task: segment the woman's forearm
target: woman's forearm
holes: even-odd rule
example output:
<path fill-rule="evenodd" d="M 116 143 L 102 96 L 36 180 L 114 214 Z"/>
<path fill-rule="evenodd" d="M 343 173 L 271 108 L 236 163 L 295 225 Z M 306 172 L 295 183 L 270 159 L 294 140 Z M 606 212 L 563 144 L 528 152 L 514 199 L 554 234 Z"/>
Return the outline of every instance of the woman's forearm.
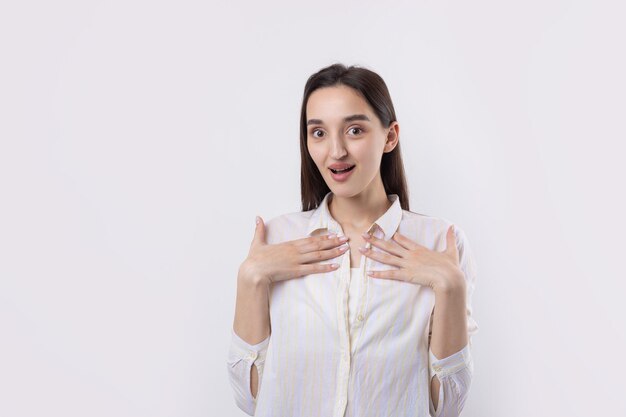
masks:
<path fill-rule="evenodd" d="M 237 291 L 234 322 L 233 327 L 234 331 L 246 342 L 253 345 L 265 340 L 270 334 L 269 303 L 269 289 L 268 284 L 264 280 L 251 276 L 240 270 L 237 280 Z"/>
<path fill-rule="evenodd" d="M 454 287 L 440 290 L 435 290 L 435 307 L 433 315 L 433 322 L 430 349 L 437 358 L 443 358 L 459 351 L 468 343 L 466 307 L 466 291 L 463 285 L 459 285 Z"/>

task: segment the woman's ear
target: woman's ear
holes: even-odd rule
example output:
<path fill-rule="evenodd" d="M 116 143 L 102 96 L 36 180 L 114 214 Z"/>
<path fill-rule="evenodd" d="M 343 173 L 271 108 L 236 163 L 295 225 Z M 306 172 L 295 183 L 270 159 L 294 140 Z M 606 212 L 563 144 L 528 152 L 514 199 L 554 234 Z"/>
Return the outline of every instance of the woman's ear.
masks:
<path fill-rule="evenodd" d="M 393 150 L 396 146 L 399 140 L 399 125 L 397 121 L 394 121 L 387 130 L 387 136 L 385 145 L 384 152 L 389 152 Z"/>

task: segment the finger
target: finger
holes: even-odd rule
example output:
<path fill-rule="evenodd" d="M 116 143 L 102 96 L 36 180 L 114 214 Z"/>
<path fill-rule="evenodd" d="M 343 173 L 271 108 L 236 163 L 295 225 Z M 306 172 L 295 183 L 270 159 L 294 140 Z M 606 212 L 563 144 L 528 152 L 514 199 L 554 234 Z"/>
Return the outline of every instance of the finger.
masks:
<path fill-rule="evenodd" d="M 306 263 L 317 262 L 329 259 L 332 259 L 342 255 L 348 250 L 349 246 L 346 244 L 339 247 L 335 247 L 330 249 L 322 250 L 317 250 L 301 253 L 299 257 L 299 263 Z"/>
<path fill-rule="evenodd" d="M 458 249 L 456 243 L 456 238 L 454 230 L 454 225 L 451 225 L 448 229 L 446 235 L 446 248 L 445 252 L 446 252 L 457 258 L 458 258 Z"/>
<path fill-rule="evenodd" d="M 255 231 L 253 239 L 253 245 L 255 244 L 266 243 L 265 236 L 265 227 L 263 219 L 259 216 L 256 216 L 256 220 Z"/>
<path fill-rule="evenodd" d="M 304 253 L 323 250 L 336 247 L 341 245 L 349 241 L 349 238 L 341 239 L 344 237 L 335 237 L 333 238 L 329 238 L 318 240 L 313 240 L 302 244 L 298 246 L 299 253 Z"/>
<path fill-rule="evenodd" d="M 336 234 L 328 233 L 329 234 L 325 234 L 313 236 L 309 236 L 302 238 L 296 239 L 289 242 L 296 245 L 296 246 L 300 246 L 318 242 L 323 242 L 327 240 L 332 239 L 336 237 Z"/>
<path fill-rule="evenodd" d="M 406 254 L 406 249 L 400 245 L 391 241 L 387 241 L 383 239 L 380 239 L 374 236 L 364 233 L 362 235 L 366 241 L 369 241 L 372 245 L 382 249 L 385 251 L 398 257 L 404 257 Z"/>
<path fill-rule="evenodd" d="M 359 250 L 361 253 L 369 258 L 376 260 L 385 264 L 399 267 L 403 267 L 403 259 L 393 255 L 382 252 L 378 252 L 371 249 L 364 248 L 360 247 Z"/>
<path fill-rule="evenodd" d="M 326 264 L 311 264 L 299 265 L 297 274 L 298 273 L 297 277 L 300 277 L 312 274 L 324 273 L 335 270 L 339 267 L 339 263 L 330 263 Z"/>
<path fill-rule="evenodd" d="M 398 232 L 396 232 L 392 237 L 397 243 L 406 249 L 410 251 L 412 251 L 420 247 L 425 249 L 425 246 L 421 245 Z"/>
<path fill-rule="evenodd" d="M 407 280 L 402 269 L 390 269 L 390 270 L 378 271 L 368 271 L 367 274 L 373 278 L 388 279 L 407 282 Z"/>

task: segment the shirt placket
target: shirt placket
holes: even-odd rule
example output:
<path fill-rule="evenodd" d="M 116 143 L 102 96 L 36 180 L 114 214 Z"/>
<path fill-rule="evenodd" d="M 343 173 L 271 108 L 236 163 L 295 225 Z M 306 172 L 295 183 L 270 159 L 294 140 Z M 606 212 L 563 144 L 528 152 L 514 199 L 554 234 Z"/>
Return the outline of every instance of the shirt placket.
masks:
<path fill-rule="evenodd" d="M 356 343 L 365 318 L 365 311 L 368 287 L 368 277 L 364 272 L 371 264 L 371 259 L 365 257 L 360 266 L 358 278 L 363 280 L 359 299 L 356 306 L 357 312 L 355 325 L 351 328 L 349 321 L 348 301 L 350 282 L 350 248 L 344 253 L 341 264 L 336 301 L 340 350 L 335 408 L 333 415 L 337 417 L 343 417 L 347 406 L 348 390 L 350 372 L 352 347 L 356 352 Z M 338 235 L 343 235 L 343 231 L 338 223 L 331 221 L 331 228 L 337 231 Z M 373 224 L 367 231 L 370 235 L 377 225 Z M 366 242 L 365 248 L 371 248 L 371 242 Z"/>
<path fill-rule="evenodd" d="M 361 289 L 359 293 L 359 299 L 356 304 L 356 311 L 354 323 L 351 323 L 350 330 L 351 352 L 353 356 L 356 352 L 358 347 L 358 340 L 367 316 L 367 305 L 370 277 L 364 272 L 372 267 L 373 261 L 371 258 L 362 255 L 362 260 L 358 272 L 357 278 L 361 280 Z M 375 223 L 368 229 L 367 233 L 380 238 L 380 233 L 377 233 L 377 227 Z M 372 246 L 370 242 L 366 242 L 365 247 L 370 250 Z"/>
<path fill-rule="evenodd" d="M 338 334 L 340 350 L 339 364 L 337 371 L 336 398 L 333 415 L 335 417 L 343 417 L 347 403 L 347 394 L 350 366 L 350 343 L 348 331 L 348 321 L 346 316 L 349 285 L 350 258 L 349 249 L 344 253 L 339 269 L 336 302 Z M 344 235 L 343 231 L 340 225 L 331 219 L 329 222 L 329 232 L 335 232 L 340 236 Z"/>

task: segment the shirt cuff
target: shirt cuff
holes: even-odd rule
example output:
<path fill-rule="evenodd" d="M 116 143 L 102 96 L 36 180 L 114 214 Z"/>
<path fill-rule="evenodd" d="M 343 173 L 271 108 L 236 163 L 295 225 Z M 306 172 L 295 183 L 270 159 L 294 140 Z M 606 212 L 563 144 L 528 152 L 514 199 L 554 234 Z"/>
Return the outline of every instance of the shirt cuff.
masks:
<path fill-rule="evenodd" d="M 264 356 L 268 345 L 270 340 L 270 336 L 260 342 L 256 344 L 252 345 L 248 343 L 241 338 L 235 333 L 234 329 L 231 328 L 232 339 L 232 343 L 231 345 L 235 352 L 240 357 L 250 360 L 251 362 L 255 362 L 257 359 L 261 360 L 265 360 Z"/>
<path fill-rule="evenodd" d="M 435 356 L 429 346 L 430 371 L 431 375 L 436 375 L 439 377 L 443 377 L 454 373 L 466 367 L 472 369 L 472 359 L 469 342 L 466 346 L 459 351 L 445 358 L 439 359 Z"/>

